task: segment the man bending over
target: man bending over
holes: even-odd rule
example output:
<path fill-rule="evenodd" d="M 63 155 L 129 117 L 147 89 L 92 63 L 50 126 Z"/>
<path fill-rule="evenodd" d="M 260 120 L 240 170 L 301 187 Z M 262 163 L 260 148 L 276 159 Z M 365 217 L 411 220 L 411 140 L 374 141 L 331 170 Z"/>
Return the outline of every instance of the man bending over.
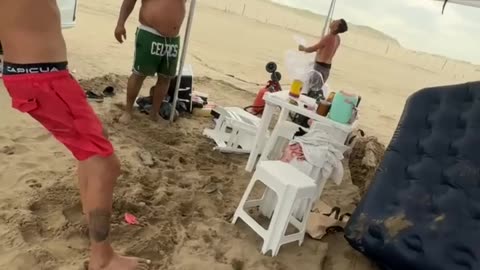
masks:
<path fill-rule="evenodd" d="M 316 44 L 309 47 L 305 47 L 302 45 L 299 46 L 299 50 L 308 53 L 316 52 L 316 61 L 314 65 L 314 69 L 323 75 L 324 84 L 328 79 L 330 72 L 333 58 L 341 42 L 339 34 L 344 33 L 348 31 L 348 25 L 344 19 L 339 20 L 334 20 L 330 25 L 330 30 L 328 34 L 324 37 Z"/>
<path fill-rule="evenodd" d="M 135 53 L 132 73 L 128 81 L 127 90 L 126 106 L 125 111 L 119 122 L 126 123 L 131 119 L 134 102 L 137 97 L 146 77 L 157 75 L 157 81 L 153 95 L 153 102 L 150 114 L 151 120 L 158 121 L 160 108 L 168 90 L 170 81 L 176 74 L 178 59 L 180 52 L 180 41 L 179 32 L 185 16 L 185 0 L 142 0 L 139 19 L 141 25 L 137 28 L 135 40 Z M 123 0 L 123 1 L 115 33 L 116 38 L 121 44 L 126 38 L 125 22 L 133 10 L 137 0 Z"/>
<path fill-rule="evenodd" d="M 120 256 L 113 251 L 110 242 L 110 220 L 112 209 L 112 201 L 114 185 L 120 173 L 120 164 L 109 141 L 104 134 L 102 125 L 87 101 L 84 91 L 68 71 L 66 45 L 61 30 L 60 14 L 56 0 L 0 0 L 0 38 L 4 52 L 4 83 L 12 100 L 12 106 L 20 112 L 27 113 L 46 128 L 55 138 L 66 146 L 78 161 L 78 172 L 81 202 L 89 226 L 90 250 L 89 270 L 147 270 L 149 262 L 141 259 Z"/>

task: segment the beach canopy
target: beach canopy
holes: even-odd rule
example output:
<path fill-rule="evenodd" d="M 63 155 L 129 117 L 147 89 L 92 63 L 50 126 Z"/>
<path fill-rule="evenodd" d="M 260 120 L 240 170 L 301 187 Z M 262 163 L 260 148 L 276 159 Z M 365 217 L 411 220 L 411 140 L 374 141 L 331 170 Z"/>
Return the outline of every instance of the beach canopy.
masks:
<path fill-rule="evenodd" d="M 180 59 L 178 75 L 174 95 L 172 110 L 170 114 L 170 122 L 173 122 L 178 98 L 178 93 L 185 59 L 187 50 L 190 33 L 191 26 L 193 18 L 196 0 L 191 0 L 190 7 L 186 29 L 184 39 L 184 44 L 181 55 Z M 450 3 L 480 8 L 480 0 L 431 0 L 438 2 L 443 2 L 442 15 L 447 3 Z M 323 30 L 322 36 L 324 36 L 333 17 L 334 10 L 335 8 L 336 0 L 331 0 L 331 3 L 326 20 Z"/>
<path fill-rule="evenodd" d="M 467 6 L 475 7 L 479 7 L 480 9 L 480 1 L 476 0 L 433 0 L 436 1 L 443 1 L 444 3 L 442 9 L 442 15 L 444 11 L 447 3 L 452 3 Z"/>
<path fill-rule="evenodd" d="M 462 5 L 476 7 L 480 7 L 480 1 L 476 0 L 433 0 L 438 2 L 439 1 L 444 2 L 444 6 L 448 3 L 452 3 Z"/>

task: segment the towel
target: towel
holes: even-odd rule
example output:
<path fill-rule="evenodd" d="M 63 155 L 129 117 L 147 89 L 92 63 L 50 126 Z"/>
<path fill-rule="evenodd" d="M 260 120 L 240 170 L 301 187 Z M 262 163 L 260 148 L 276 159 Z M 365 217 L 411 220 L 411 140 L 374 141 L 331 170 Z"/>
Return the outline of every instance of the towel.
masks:
<path fill-rule="evenodd" d="M 330 178 L 338 185 L 340 185 L 343 177 L 343 166 L 341 161 L 343 160 L 343 153 L 349 148 L 344 145 L 337 143 L 335 139 L 329 136 L 327 132 L 327 127 L 324 125 L 319 125 L 314 122 L 310 130 L 303 136 L 294 138 L 290 143 L 289 148 L 292 153 L 293 151 L 295 157 L 300 157 L 310 164 L 315 167 L 320 168 L 320 172 L 318 176 L 317 183 L 321 183 Z M 301 148 L 301 152 L 298 151 L 298 144 Z"/>

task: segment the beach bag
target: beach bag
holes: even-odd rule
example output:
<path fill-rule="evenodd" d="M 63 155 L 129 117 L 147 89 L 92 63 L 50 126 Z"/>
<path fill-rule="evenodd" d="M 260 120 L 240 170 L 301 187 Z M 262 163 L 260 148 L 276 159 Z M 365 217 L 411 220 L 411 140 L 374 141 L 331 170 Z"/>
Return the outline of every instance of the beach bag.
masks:
<path fill-rule="evenodd" d="M 338 207 L 331 207 L 324 202 L 320 200 L 318 200 L 311 211 L 307 225 L 307 234 L 313 238 L 319 240 L 329 233 L 342 232 L 347 222 L 351 215 L 350 213 L 340 214 L 341 209 Z"/>

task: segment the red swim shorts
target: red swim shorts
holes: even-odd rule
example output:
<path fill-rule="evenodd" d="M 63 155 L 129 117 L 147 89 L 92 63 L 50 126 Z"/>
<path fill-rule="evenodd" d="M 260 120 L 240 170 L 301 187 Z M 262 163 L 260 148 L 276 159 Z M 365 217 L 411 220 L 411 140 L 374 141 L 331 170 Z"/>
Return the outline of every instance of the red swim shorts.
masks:
<path fill-rule="evenodd" d="M 60 71 L 58 72 L 31 74 L 9 75 L 4 75 L 4 83 L 12 99 L 12 107 L 22 112 L 30 115 L 45 127 L 52 135 L 69 149 L 77 160 L 85 160 L 95 156 L 107 157 L 113 154 L 114 150 L 112 145 L 103 133 L 103 126 L 93 110 L 88 103 L 84 92 L 76 80 L 72 77 L 68 71 Z"/>

